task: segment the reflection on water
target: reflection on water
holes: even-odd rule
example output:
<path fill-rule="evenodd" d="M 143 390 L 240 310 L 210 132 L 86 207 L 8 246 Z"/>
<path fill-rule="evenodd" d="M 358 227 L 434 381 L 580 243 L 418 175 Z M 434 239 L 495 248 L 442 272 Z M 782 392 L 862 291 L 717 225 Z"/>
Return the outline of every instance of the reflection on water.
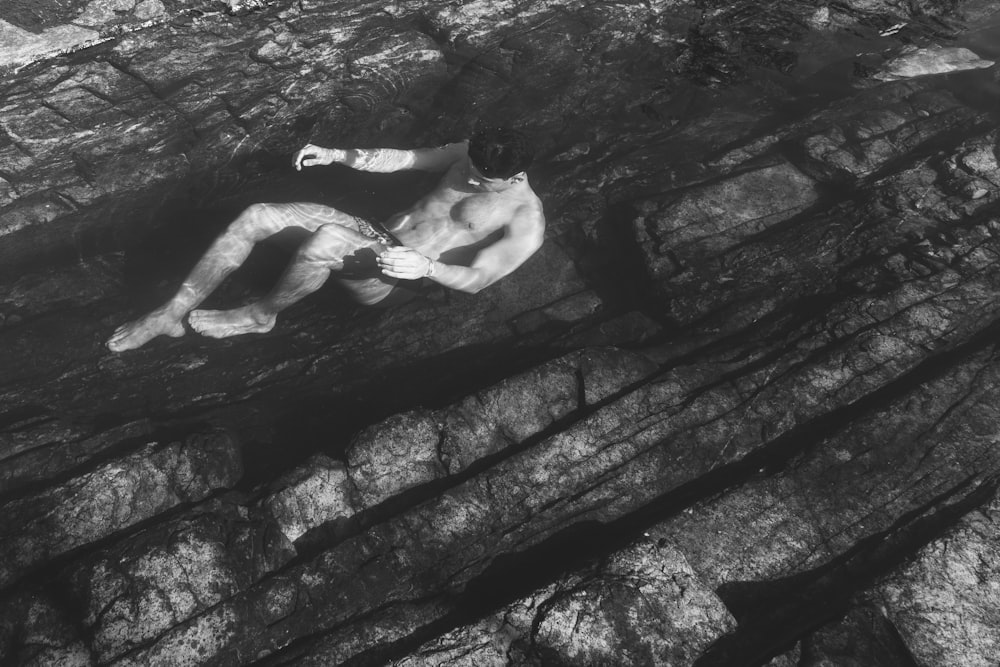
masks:
<path fill-rule="evenodd" d="M 993 60 L 1000 60 L 1000 12 L 996 12 L 977 27 L 962 34 L 956 41 L 957 45 L 966 47 L 975 52 L 981 57 Z"/>
<path fill-rule="evenodd" d="M 1000 111 L 1000 85 L 996 78 L 998 69 L 996 65 L 989 69 L 964 72 L 958 72 L 942 76 L 941 86 L 949 91 L 961 102 L 971 108 L 981 111 L 996 114 Z"/>
<path fill-rule="evenodd" d="M 965 104 L 973 108 L 987 112 L 996 113 L 1000 110 L 1000 84 L 998 80 L 1000 65 L 996 64 L 988 69 L 957 73 L 943 76 L 943 85 Z M 1000 62 L 1000 12 L 997 12 L 979 27 L 960 36 L 955 44 L 968 48 L 983 58 Z"/>
<path fill-rule="evenodd" d="M 893 59 L 919 49 L 928 49 L 930 67 L 956 56 L 957 48 L 965 48 L 984 60 L 1000 62 L 1000 11 L 988 6 L 986 20 L 976 19 L 976 28 L 962 34 L 937 32 L 916 24 L 883 30 L 854 26 L 849 29 L 833 27 L 809 31 L 801 40 L 787 45 L 799 55 L 797 65 L 785 74 L 762 66 L 749 69 L 750 80 L 714 89 L 698 83 L 672 81 L 672 88 L 656 104 L 657 115 L 672 126 L 669 132 L 656 134 L 643 150 L 660 153 L 674 165 L 671 174 L 680 182 L 699 176 L 691 156 L 713 152 L 718 148 L 745 145 L 756 140 L 770 140 L 793 125 L 842 101 L 850 104 L 862 90 L 872 90 L 875 96 L 860 104 L 877 104 L 878 90 L 900 91 L 892 82 L 880 81 L 876 76 Z M 977 111 L 995 114 L 1000 108 L 1000 65 L 985 68 L 925 75 L 914 78 L 920 87 L 946 89 L 961 103 Z M 942 52 L 940 61 L 933 60 L 933 49 L 953 49 Z M 656 187 L 666 185 L 661 178 Z"/>

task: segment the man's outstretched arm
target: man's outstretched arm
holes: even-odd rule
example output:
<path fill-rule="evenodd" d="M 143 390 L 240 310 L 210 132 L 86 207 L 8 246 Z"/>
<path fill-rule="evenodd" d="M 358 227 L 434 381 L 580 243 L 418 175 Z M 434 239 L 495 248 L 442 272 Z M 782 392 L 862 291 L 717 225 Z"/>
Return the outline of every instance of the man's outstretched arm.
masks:
<path fill-rule="evenodd" d="M 365 148 L 349 149 L 327 148 L 309 144 L 297 151 L 293 158 L 293 164 L 296 170 L 306 167 L 319 165 L 340 164 L 362 171 L 386 173 L 404 170 L 445 171 L 457 161 L 467 155 L 467 143 L 461 142 L 439 147 L 409 150 L 384 148 Z"/>

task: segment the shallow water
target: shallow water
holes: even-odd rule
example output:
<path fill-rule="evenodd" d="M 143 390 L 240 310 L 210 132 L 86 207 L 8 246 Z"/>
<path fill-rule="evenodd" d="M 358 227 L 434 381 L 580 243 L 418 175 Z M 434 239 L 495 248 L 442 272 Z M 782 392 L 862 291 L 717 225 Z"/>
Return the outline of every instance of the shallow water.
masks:
<path fill-rule="evenodd" d="M 942 75 L 942 86 L 949 90 L 959 99 L 971 107 L 995 114 L 1000 114 L 1000 64 L 1000 26 L 1000 10 L 979 27 L 961 35 L 956 41 L 956 45 L 968 48 L 984 59 L 993 60 L 995 64 L 991 68 Z"/>
<path fill-rule="evenodd" d="M 987 59 L 1000 60 L 1000 10 L 981 22 L 974 28 L 960 35 L 956 41 L 957 45 L 966 47 Z"/>
<path fill-rule="evenodd" d="M 881 84 L 870 77 L 880 65 L 903 52 L 908 47 L 891 35 L 883 36 L 875 34 L 864 36 L 841 32 L 834 38 L 824 38 L 802 50 L 802 60 L 793 75 L 789 88 L 792 98 L 788 104 L 788 110 L 815 106 L 849 96 L 859 88 Z M 938 46 L 967 48 L 981 58 L 994 61 L 993 67 L 925 75 L 913 78 L 926 80 L 927 84 L 947 89 L 968 105 L 984 111 L 996 111 L 1000 105 L 1000 88 L 997 81 L 998 68 L 995 62 L 1000 61 L 1000 12 L 996 12 L 990 21 L 971 31 L 961 34 L 954 40 L 942 40 L 918 45 L 922 47 Z"/>

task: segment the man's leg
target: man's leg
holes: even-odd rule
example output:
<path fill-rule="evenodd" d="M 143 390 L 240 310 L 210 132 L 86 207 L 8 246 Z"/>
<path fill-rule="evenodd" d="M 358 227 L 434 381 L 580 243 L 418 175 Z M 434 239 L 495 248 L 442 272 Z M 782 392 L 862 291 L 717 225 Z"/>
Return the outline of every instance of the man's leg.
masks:
<path fill-rule="evenodd" d="M 192 328 L 205 335 L 219 338 L 249 333 L 262 333 L 272 330 L 279 312 L 320 288 L 333 272 L 341 273 L 341 281 L 362 304 L 373 304 L 386 297 L 393 288 L 395 280 L 382 277 L 375 262 L 375 256 L 382 248 L 378 240 L 367 237 L 348 227 L 337 224 L 330 224 L 321 227 L 303 244 L 281 278 L 271 292 L 260 300 L 242 307 L 223 311 L 195 310 L 190 313 L 189 320 Z"/>
<path fill-rule="evenodd" d="M 138 319 L 119 327 L 106 344 L 113 351 L 118 352 L 139 347 L 160 334 L 178 338 L 185 333 L 182 321 L 186 314 L 198 305 L 234 270 L 244 262 L 256 242 L 267 238 L 287 227 L 299 227 L 312 231 L 331 223 L 348 225 L 355 224 L 352 217 L 329 207 L 313 204 L 254 204 L 247 208 L 212 245 L 187 277 L 174 297 L 161 307 Z"/>

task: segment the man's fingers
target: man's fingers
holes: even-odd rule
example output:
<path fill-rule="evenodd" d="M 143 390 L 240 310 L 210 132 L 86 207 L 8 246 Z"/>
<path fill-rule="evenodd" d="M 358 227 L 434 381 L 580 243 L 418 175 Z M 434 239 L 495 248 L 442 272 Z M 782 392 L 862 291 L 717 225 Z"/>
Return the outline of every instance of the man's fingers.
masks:
<path fill-rule="evenodd" d="M 293 158 L 293 163 L 296 169 L 300 171 L 303 166 L 312 166 L 318 163 L 318 148 L 309 143 L 305 146 L 298 151 L 297 151 Z"/>
<path fill-rule="evenodd" d="M 412 269 L 416 268 L 416 263 L 404 260 L 388 258 L 378 260 L 381 266 L 390 267 L 397 270 Z"/>
<path fill-rule="evenodd" d="M 409 258 L 384 258 L 379 261 L 380 265 L 391 267 L 397 269 L 414 269 L 419 266 L 419 262 L 410 260 Z"/>
<path fill-rule="evenodd" d="M 390 277 L 397 278 L 412 279 L 415 273 L 411 270 L 404 269 L 397 267 L 391 267 L 385 266 L 380 270 L 386 275 Z"/>
<path fill-rule="evenodd" d="M 377 257 L 378 264 L 383 273 L 389 277 L 407 279 L 415 279 L 421 275 L 421 255 L 412 249 L 395 247 L 386 250 Z"/>
<path fill-rule="evenodd" d="M 378 256 L 378 264 L 384 274 L 390 277 L 415 280 L 421 278 L 425 273 L 427 260 L 423 255 L 414 249 L 403 246 L 389 247 Z"/>

